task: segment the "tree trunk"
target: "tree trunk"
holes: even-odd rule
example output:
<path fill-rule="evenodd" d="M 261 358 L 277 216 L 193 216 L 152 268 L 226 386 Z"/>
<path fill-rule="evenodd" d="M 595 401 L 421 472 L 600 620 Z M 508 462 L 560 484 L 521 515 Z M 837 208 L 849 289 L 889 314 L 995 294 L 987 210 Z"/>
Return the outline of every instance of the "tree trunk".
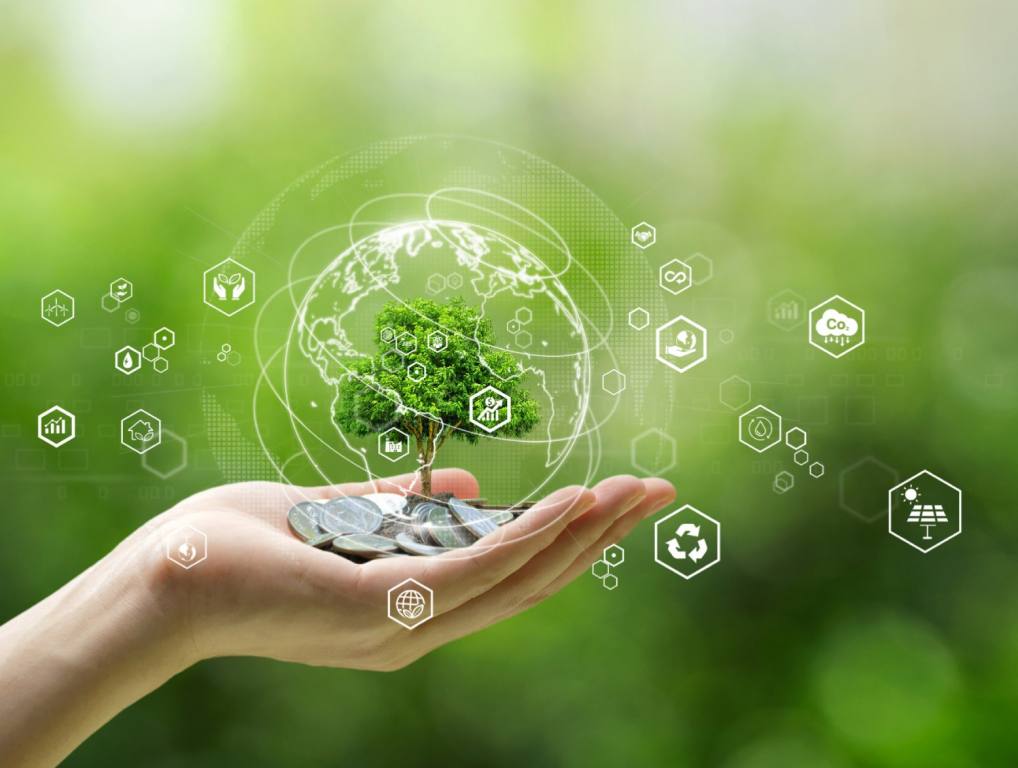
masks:
<path fill-rule="evenodd" d="M 424 434 L 417 438 L 417 446 L 419 469 L 421 484 L 420 496 L 430 497 L 432 493 L 432 470 L 434 458 L 434 442 L 429 430 L 425 430 Z"/>

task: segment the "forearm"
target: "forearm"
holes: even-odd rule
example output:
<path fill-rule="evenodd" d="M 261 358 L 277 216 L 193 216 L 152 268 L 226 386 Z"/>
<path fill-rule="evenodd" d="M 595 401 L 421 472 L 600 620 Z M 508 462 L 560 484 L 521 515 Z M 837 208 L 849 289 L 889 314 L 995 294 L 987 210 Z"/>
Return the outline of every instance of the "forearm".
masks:
<path fill-rule="evenodd" d="M 151 559 L 130 547 L 121 547 L 44 601 L 0 627 L 0 760 L 4 766 L 54 766 L 102 725 L 126 707 L 163 683 L 192 661 L 164 601 L 153 590 L 153 580 L 143 564 Z"/>

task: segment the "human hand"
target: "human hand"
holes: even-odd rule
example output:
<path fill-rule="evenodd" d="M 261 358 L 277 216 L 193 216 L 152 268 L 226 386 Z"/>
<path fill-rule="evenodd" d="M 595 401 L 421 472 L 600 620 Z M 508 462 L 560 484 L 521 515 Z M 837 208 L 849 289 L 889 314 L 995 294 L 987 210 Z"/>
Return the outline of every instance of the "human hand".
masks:
<path fill-rule="evenodd" d="M 185 572 L 165 559 L 162 545 L 143 547 L 154 560 L 146 572 L 157 574 L 153 586 L 167 609 L 188 626 L 195 656 L 254 655 L 318 665 L 383 670 L 400 668 L 439 646 L 521 612 L 552 595 L 590 567 L 607 545 L 623 537 L 640 521 L 674 499 L 674 488 L 664 480 L 616 476 L 588 490 L 576 486 L 557 491 L 510 523 L 470 547 L 430 557 L 395 557 L 355 564 L 330 552 L 307 546 L 289 531 L 285 513 L 297 501 L 376 492 L 402 492 L 412 483 L 412 475 L 386 481 L 304 489 L 273 483 L 245 483 L 210 489 L 184 501 L 154 521 L 141 535 L 152 545 L 183 525 L 193 525 L 208 536 L 208 560 Z M 409 577 L 434 590 L 434 618 L 410 631 L 387 619 L 387 592 Z M 479 495 L 476 480 L 463 470 L 440 470 L 433 475 L 434 490 L 467 498 Z"/>

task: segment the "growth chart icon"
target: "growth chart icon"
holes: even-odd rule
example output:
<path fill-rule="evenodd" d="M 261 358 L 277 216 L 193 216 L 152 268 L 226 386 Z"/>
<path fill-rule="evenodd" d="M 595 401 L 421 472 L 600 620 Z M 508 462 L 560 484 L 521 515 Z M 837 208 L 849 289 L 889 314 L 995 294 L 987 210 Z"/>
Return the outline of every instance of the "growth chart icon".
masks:
<path fill-rule="evenodd" d="M 492 386 L 487 386 L 470 397 L 469 404 L 469 422 L 491 434 L 511 421 L 511 398 L 500 390 Z"/>
<path fill-rule="evenodd" d="M 55 448 L 59 447 L 74 439 L 76 435 L 76 420 L 75 415 L 59 406 L 55 405 L 38 415 L 37 434 L 39 439 Z"/>
<path fill-rule="evenodd" d="M 255 272 L 232 258 L 228 258 L 204 272 L 203 296 L 205 304 L 227 316 L 232 316 L 254 303 L 255 299 Z"/>
<path fill-rule="evenodd" d="M 888 517 L 889 533 L 925 553 L 926 553 L 962 532 L 962 493 L 960 489 L 927 470 L 923 470 L 888 491 Z"/>
<path fill-rule="evenodd" d="M 863 344 L 865 340 L 865 313 L 863 309 L 836 294 L 810 310 L 809 319 L 809 344 L 838 359 Z"/>
<path fill-rule="evenodd" d="M 721 527 L 718 521 L 687 504 L 656 522 L 654 534 L 655 550 L 655 562 L 687 580 L 720 561 L 720 541 Z"/>

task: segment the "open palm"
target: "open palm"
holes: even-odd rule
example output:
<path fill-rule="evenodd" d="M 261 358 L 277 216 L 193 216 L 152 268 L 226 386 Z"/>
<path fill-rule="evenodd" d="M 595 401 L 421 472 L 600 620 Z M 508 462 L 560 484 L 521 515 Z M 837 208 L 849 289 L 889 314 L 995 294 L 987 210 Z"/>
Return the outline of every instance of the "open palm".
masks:
<path fill-rule="evenodd" d="M 307 489 L 275 483 L 243 483 L 211 489 L 183 501 L 134 535 L 147 541 L 137 549 L 159 559 L 158 578 L 168 581 L 188 624 L 197 656 L 256 655 L 311 664 L 385 670 L 402 667 L 439 646 L 527 609 L 561 589 L 599 558 L 604 547 L 624 537 L 640 520 L 669 503 L 675 495 L 672 486 L 663 480 L 618 476 L 603 481 L 590 490 L 572 486 L 551 494 L 520 517 L 469 547 L 430 557 L 396 557 L 355 564 L 330 552 L 307 546 L 287 529 L 286 511 L 299 500 L 404 490 L 414 478 L 405 476 L 386 481 Z M 412 577 L 434 590 L 434 618 L 411 632 L 387 619 L 388 589 Z M 186 572 L 163 558 L 162 543 L 169 533 L 189 524 L 207 534 L 208 559 Z M 468 498 L 480 494 L 476 480 L 464 470 L 436 471 L 433 490 Z"/>

